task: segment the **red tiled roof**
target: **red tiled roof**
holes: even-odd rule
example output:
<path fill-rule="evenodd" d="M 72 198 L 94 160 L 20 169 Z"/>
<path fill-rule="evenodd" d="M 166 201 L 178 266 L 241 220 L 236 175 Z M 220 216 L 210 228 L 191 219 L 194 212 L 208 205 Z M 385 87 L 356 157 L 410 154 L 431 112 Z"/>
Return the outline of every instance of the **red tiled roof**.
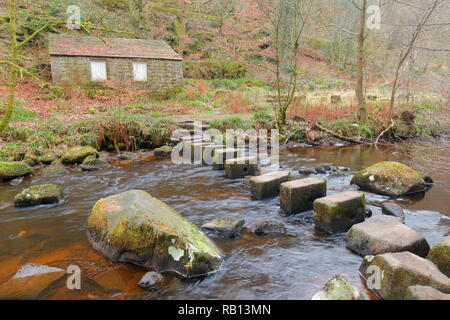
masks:
<path fill-rule="evenodd" d="M 54 37 L 49 39 L 49 55 L 75 56 L 108 57 L 135 58 L 161 59 L 170 60 L 182 60 L 182 57 L 175 52 L 167 43 L 161 40 L 128 39 L 124 38 L 101 38 L 88 36 L 82 37 L 60 37 Z"/>

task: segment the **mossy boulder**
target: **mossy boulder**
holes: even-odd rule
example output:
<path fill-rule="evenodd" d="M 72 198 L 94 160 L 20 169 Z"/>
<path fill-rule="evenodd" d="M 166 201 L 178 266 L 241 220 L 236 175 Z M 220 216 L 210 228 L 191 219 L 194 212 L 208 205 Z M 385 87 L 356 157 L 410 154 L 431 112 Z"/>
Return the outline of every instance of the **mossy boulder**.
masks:
<path fill-rule="evenodd" d="M 359 172 L 352 178 L 351 183 L 359 186 L 363 190 L 389 196 L 400 196 L 427 191 L 431 185 L 431 179 L 404 164 L 396 162 L 379 162 Z"/>
<path fill-rule="evenodd" d="M 437 244 L 431 249 L 427 258 L 437 265 L 440 270 L 450 278 L 450 235 L 443 240 Z"/>
<path fill-rule="evenodd" d="M 171 207 L 143 191 L 131 190 L 120 194 L 101 199 L 95 204 L 88 219 L 88 239 L 94 248 L 108 258 L 114 261 L 131 263 L 161 272 L 175 272 L 185 277 L 195 277 L 205 275 L 217 271 L 223 261 L 222 253 L 210 239 L 196 226 L 191 223 Z"/>
<path fill-rule="evenodd" d="M 103 161 L 94 156 L 87 156 L 89 157 L 85 158 L 81 165 L 81 169 L 84 171 L 94 171 L 99 170 L 105 167 L 106 165 L 107 164 Z"/>
<path fill-rule="evenodd" d="M 97 159 L 99 156 L 99 152 L 95 149 L 91 147 L 84 147 L 78 146 L 80 147 L 75 147 L 70 149 L 62 155 L 61 159 L 62 163 L 67 165 L 76 164 L 80 164 L 89 156 L 95 156 Z"/>
<path fill-rule="evenodd" d="M 155 156 L 165 157 L 170 156 L 171 156 L 172 152 L 172 147 L 170 146 L 162 146 L 162 147 L 155 149 L 154 152 Z"/>
<path fill-rule="evenodd" d="M 50 152 L 39 155 L 39 156 L 36 157 L 37 162 L 40 163 L 49 165 L 50 164 L 56 160 L 56 156 L 54 153 Z"/>
<path fill-rule="evenodd" d="M 0 182 L 9 181 L 17 178 L 23 176 L 30 174 L 34 172 L 33 168 L 28 164 L 25 162 L 21 161 L 19 162 L 0 162 Z"/>
<path fill-rule="evenodd" d="M 64 175 L 69 173 L 69 170 L 64 167 L 65 166 L 59 165 L 51 165 L 42 169 L 41 174 L 41 175 L 45 176 Z"/>
<path fill-rule="evenodd" d="M 365 299 L 361 292 L 350 283 L 350 282 L 340 275 L 337 275 L 327 282 L 322 290 L 313 296 L 311 300 L 365 300 Z"/>
<path fill-rule="evenodd" d="M 406 295 L 408 287 L 416 285 L 432 287 L 444 293 L 450 293 L 450 279 L 445 275 L 430 261 L 420 257 L 412 253 L 406 251 L 404 252 L 382 254 L 374 256 L 366 256 L 360 268 L 360 273 L 367 283 L 368 288 L 380 297 L 387 300 L 403 300 Z"/>
<path fill-rule="evenodd" d="M 16 207 L 21 207 L 38 205 L 45 204 L 51 204 L 59 202 L 63 198 L 63 194 L 62 189 L 58 185 L 52 184 L 44 184 L 40 185 L 35 185 L 25 189 L 15 197 L 14 202 Z"/>

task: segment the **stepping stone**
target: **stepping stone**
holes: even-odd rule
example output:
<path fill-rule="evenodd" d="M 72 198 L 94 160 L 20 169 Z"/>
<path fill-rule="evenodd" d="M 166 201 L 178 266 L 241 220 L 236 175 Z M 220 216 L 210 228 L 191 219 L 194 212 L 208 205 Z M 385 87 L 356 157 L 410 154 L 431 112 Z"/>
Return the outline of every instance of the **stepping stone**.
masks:
<path fill-rule="evenodd" d="M 365 299 L 361 292 L 357 288 L 353 286 L 350 282 L 340 275 L 337 275 L 327 282 L 322 290 L 312 297 L 311 300 L 365 300 Z"/>
<path fill-rule="evenodd" d="M 210 144 L 211 145 L 206 145 L 202 147 L 203 160 L 203 164 L 208 165 L 213 165 L 214 161 L 214 157 L 216 150 L 220 149 L 224 149 L 225 147 L 224 145 Z"/>
<path fill-rule="evenodd" d="M 66 272 L 65 270 L 58 268 L 51 267 L 43 265 L 31 264 L 26 264 L 10 279 L 7 282 L 0 286 L 0 299 L 20 299 L 25 300 L 36 299 L 42 296 L 49 287 L 58 280 L 65 276 Z"/>
<path fill-rule="evenodd" d="M 399 218 L 403 223 L 405 219 L 405 214 L 403 208 L 398 205 L 393 203 L 386 202 L 381 205 L 382 210 L 382 214 Z"/>
<path fill-rule="evenodd" d="M 230 237 L 231 238 L 237 236 L 241 231 L 245 224 L 245 220 L 241 219 L 227 218 L 219 218 L 205 224 L 201 226 L 201 229 L 215 232 L 226 237 Z"/>
<path fill-rule="evenodd" d="M 286 214 L 292 215 L 313 209 L 313 203 L 315 200 L 326 196 L 327 184 L 326 179 L 312 178 L 307 178 L 290 181 L 281 184 L 280 193 L 280 199 L 281 207 Z"/>
<path fill-rule="evenodd" d="M 189 143 L 190 147 L 191 159 L 194 164 L 199 164 L 203 163 L 203 151 L 206 146 L 209 146 L 213 144 L 210 142 L 196 142 L 194 143 Z"/>
<path fill-rule="evenodd" d="M 437 244 L 431 249 L 427 258 L 435 264 L 436 264 L 439 269 L 450 278 L 450 235 L 443 240 Z"/>
<path fill-rule="evenodd" d="M 419 256 L 424 257 L 428 254 L 430 248 L 426 239 L 416 231 L 406 226 L 398 219 L 394 217 L 380 215 L 369 219 L 365 222 L 353 225 L 346 236 L 347 247 L 362 256 L 370 255 L 374 255 L 392 252 L 396 252 L 409 251 Z"/>
<path fill-rule="evenodd" d="M 249 180 L 250 184 L 250 188 L 252 196 L 256 199 L 261 200 L 266 198 L 275 197 L 279 194 L 280 190 L 280 186 L 283 182 L 287 182 L 291 179 L 291 175 L 289 171 L 276 171 L 278 172 L 273 172 L 254 177 Z"/>
<path fill-rule="evenodd" d="M 407 290 L 404 300 L 450 300 L 450 294 L 445 294 L 431 287 L 425 286 L 410 286 Z"/>
<path fill-rule="evenodd" d="M 227 177 L 231 179 L 236 179 L 243 178 L 249 175 L 255 175 L 258 169 L 257 157 L 253 156 L 251 157 L 244 157 L 226 160 L 224 165 L 226 174 Z"/>
<path fill-rule="evenodd" d="M 225 161 L 227 160 L 241 157 L 243 155 L 244 151 L 243 149 L 229 148 L 224 148 L 222 149 L 216 149 L 214 154 L 213 163 L 213 169 L 216 170 L 224 170 L 225 168 Z"/>
<path fill-rule="evenodd" d="M 141 287 L 147 290 L 154 291 L 152 290 L 157 290 L 164 280 L 164 277 L 160 274 L 156 272 L 152 271 L 151 272 L 147 272 L 141 279 L 138 284 Z"/>
<path fill-rule="evenodd" d="M 389 253 L 373 256 L 366 256 L 360 268 L 360 274 L 365 280 L 368 288 L 380 297 L 387 300 L 403 300 L 406 295 L 408 287 L 417 285 L 424 286 L 430 286 L 444 293 L 450 293 L 450 279 L 445 275 L 430 261 L 420 257 L 412 253 L 406 251 L 397 253 Z"/>
<path fill-rule="evenodd" d="M 315 200 L 313 204 L 315 225 L 319 228 L 331 234 L 346 232 L 355 224 L 365 221 L 365 194 L 362 192 L 344 192 Z"/>

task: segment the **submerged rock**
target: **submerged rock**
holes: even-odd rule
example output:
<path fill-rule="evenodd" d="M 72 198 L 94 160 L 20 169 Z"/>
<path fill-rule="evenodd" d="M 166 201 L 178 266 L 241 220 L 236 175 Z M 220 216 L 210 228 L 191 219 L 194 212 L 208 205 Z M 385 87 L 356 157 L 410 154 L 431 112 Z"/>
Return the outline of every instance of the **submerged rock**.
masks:
<path fill-rule="evenodd" d="M 317 227 L 331 234 L 345 232 L 349 230 L 353 225 L 365 221 L 365 194 L 361 192 L 345 192 L 343 193 L 336 194 L 315 200 L 313 204 L 314 212 L 314 222 Z"/>
<path fill-rule="evenodd" d="M 131 265 L 119 264 L 110 269 L 101 272 L 97 274 L 91 278 L 94 282 L 105 290 L 110 291 L 118 291 L 122 292 L 126 290 L 127 286 L 134 278 L 134 274 Z"/>
<path fill-rule="evenodd" d="M 327 282 L 322 290 L 313 296 L 310 300 L 365 300 L 365 299 L 361 292 L 356 288 L 348 281 L 343 277 L 341 275 L 337 275 Z"/>
<path fill-rule="evenodd" d="M 141 279 L 138 284 L 141 287 L 147 290 L 157 290 L 158 288 L 164 280 L 164 277 L 160 274 L 156 272 L 152 271 L 151 272 L 147 272 Z"/>
<path fill-rule="evenodd" d="M 268 220 L 260 220 L 262 221 L 257 221 L 253 223 L 252 229 L 255 234 L 257 235 L 261 235 L 282 234 L 286 233 L 286 228 L 284 224 L 279 222 Z"/>
<path fill-rule="evenodd" d="M 370 289 L 379 296 L 384 299 L 391 300 L 401 300 L 405 298 L 408 287 L 416 285 L 426 286 L 430 286 L 444 293 L 450 293 L 450 279 L 445 275 L 430 261 L 409 252 L 400 252 L 398 253 L 389 253 L 373 256 L 366 256 L 360 268 L 360 273 L 367 282 Z M 378 273 L 373 271 L 379 270 Z"/>
<path fill-rule="evenodd" d="M 410 286 L 407 290 L 404 299 L 407 300 L 450 300 L 450 294 L 445 294 L 431 287 L 425 286 Z"/>
<path fill-rule="evenodd" d="M 258 169 L 257 157 L 252 156 L 250 157 L 244 157 L 226 160 L 224 166 L 225 172 L 227 177 L 231 179 L 239 179 L 249 175 L 255 175 Z"/>
<path fill-rule="evenodd" d="M 423 257 L 427 255 L 430 248 L 428 243 L 424 237 L 412 229 L 406 226 L 398 218 L 387 216 L 375 216 L 362 223 L 353 225 L 346 235 L 346 242 L 348 248 L 363 256 L 381 254 L 391 252 L 409 251 Z"/>
<path fill-rule="evenodd" d="M 131 190 L 123 193 L 99 200 L 94 206 L 88 220 L 88 238 L 93 247 L 108 258 L 114 261 L 133 263 L 159 272 L 172 271 L 186 277 L 194 277 L 208 274 L 217 271 L 223 261 L 222 254 L 215 244 L 194 225 L 169 206 L 145 192 L 137 190 Z"/>
<path fill-rule="evenodd" d="M 62 175 L 67 174 L 70 172 L 64 166 L 60 165 L 51 165 L 42 169 L 41 173 L 43 176 Z"/>
<path fill-rule="evenodd" d="M 403 208 L 398 205 L 393 203 L 386 202 L 381 205 L 382 210 L 382 214 L 392 216 L 399 218 L 403 223 L 405 219 L 405 214 Z"/>
<path fill-rule="evenodd" d="M 205 224 L 201 226 L 201 229 L 213 231 L 217 233 L 226 237 L 234 237 L 240 233 L 245 224 L 245 220 L 241 219 L 227 218 L 219 218 Z"/>
<path fill-rule="evenodd" d="M 44 184 L 40 185 L 35 185 L 25 189 L 22 192 L 15 196 L 14 202 L 16 207 L 35 206 L 33 205 L 50 204 L 57 203 L 62 200 L 63 196 L 62 188 L 57 185 L 53 184 Z"/>
<path fill-rule="evenodd" d="M 43 265 L 31 264 L 26 264 L 10 279 L 0 287 L 0 299 L 24 299 L 28 300 L 32 299 L 36 299 L 42 296 L 49 287 L 58 280 L 62 278 L 67 273 L 63 269 L 51 267 Z"/>
<path fill-rule="evenodd" d="M 450 278 L 450 235 L 443 240 L 437 244 L 431 249 L 427 258 L 435 264 L 436 264 L 439 269 L 446 275 Z"/>
<path fill-rule="evenodd" d="M 423 192 L 429 189 L 431 179 L 426 177 L 422 174 L 401 163 L 395 162 L 379 162 L 359 172 L 352 178 L 351 183 L 359 186 L 363 190 L 390 196 L 399 196 L 411 194 L 419 192 Z"/>
<path fill-rule="evenodd" d="M 99 156 L 99 154 L 97 150 L 91 147 L 82 147 L 78 146 L 80 147 L 75 147 L 70 149 L 63 154 L 61 158 L 62 163 L 65 164 L 69 165 L 74 164 L 80 164 L 89 156 L 95 156 L 97 159 Z"/>
<path fill-rule="evenodd" d="M 159 156 L 164 157 L 171 156 L 172 152 L 172 147 L 170 146 L 164 146 L 159 148 L 158 148 L 154 150 L 154 152 L 155 156 Z"/>
<path fill-rule="evenodd" d="M 34 171 L 32 167 L 28 164 L 25 162 L 22 161 L 18 162 L 0 162 L 0 182 L 9 181 L 29 174 L 34 173 Z"/>
<path fill-rule="evenodd" d="M 106 166 L 106 163 L 103 161 L 99 159 L 98 159 L 94 156 L 89 156 L 85 158 L 81 165 L 81 169 L 84 171 L 95 171 L 100 170 Z"/>

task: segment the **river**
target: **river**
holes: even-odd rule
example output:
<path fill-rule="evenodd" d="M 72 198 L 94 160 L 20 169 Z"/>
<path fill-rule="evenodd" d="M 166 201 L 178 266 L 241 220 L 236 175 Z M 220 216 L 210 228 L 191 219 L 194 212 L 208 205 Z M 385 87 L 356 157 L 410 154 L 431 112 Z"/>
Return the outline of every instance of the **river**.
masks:
<path fill-rule="evenodd" d="M 31 262 L 66 268 L 70 265 L 79 265 L 82 271 L 82 290 L 68 290 L 63 282 L 45 294 L 46 299 L 309 299 L 334 275 L 342 274 L 365 293 L 367 297 L 372 297 L 359 278 L 358 271 L 362 258 L 346 249 L 343 234 L 330 236 L 314 229 L 311 212 L 289 217 L 282 216 L 278 198 L 261 201 L 252 200 L 242 181 L 225 179 L 222 171 L 215 171 L 206 166 L 173 165 L 169 159 L 150 158 L 129 165 L 115 165 L 101 171 L 86 173 L 74 168 L 67 176 L 46 178 L 37 173 L 34 177 L 26 178 L 19 184 L 0 183 L 0 284 L 13 275 L 23 264 Z M 157 292 L 148 292 L 138 287 L 137 282 L 146 271 L 139 267 L 109 262 L 91 248 L 86 238 L 86 221 L 92 207 L 98 199 L 131 189 L 142 189 L 171 205 L 193 223 L 199 225 L 219 217 L 241 217 L 249 223 L 258 219 L 268 219 L 283 222 L 287 227 L 287 234 L 276 236 L 257 236 L 246 230 L 236 239 L 212 238 L 226 255 L 225 263 L 220 271 L 204 279 L 184 280 L 172 275 L 167 275 L 165 288 Z M 282 152 L 280 160 L 283 170 L 294 170 L 300 166 L 324 163 L 348 167 L 355 172 L 379 161 L 394 160 L 403 162 L 414 168 L 428 173 L 435 181 L 434 187 L 424 195 L 402 198 L 394 200 L 406 209 L 406 224 L 425 236 L 431 246 L 450 233 L 450 171 L 448 167 L 450 139 L 443 138 L 430 142 L 409 142 L 380 147 L 366 146 L 324 147 L 289 149 Z M 57 183 L 64 188 L 65 202 L 57 205 L 26 208 L 14 208 L 13 197 L 28 185 L 41 183 Z M 357 189 L 349 186 L 350 177 L 328 177 L 328 194 Z M 368 199 L 376 214 L 376 205 L 388 198 L 383 196 L 367 194 Z M 102 286 L 91 278 L 104 272 Z"/>

